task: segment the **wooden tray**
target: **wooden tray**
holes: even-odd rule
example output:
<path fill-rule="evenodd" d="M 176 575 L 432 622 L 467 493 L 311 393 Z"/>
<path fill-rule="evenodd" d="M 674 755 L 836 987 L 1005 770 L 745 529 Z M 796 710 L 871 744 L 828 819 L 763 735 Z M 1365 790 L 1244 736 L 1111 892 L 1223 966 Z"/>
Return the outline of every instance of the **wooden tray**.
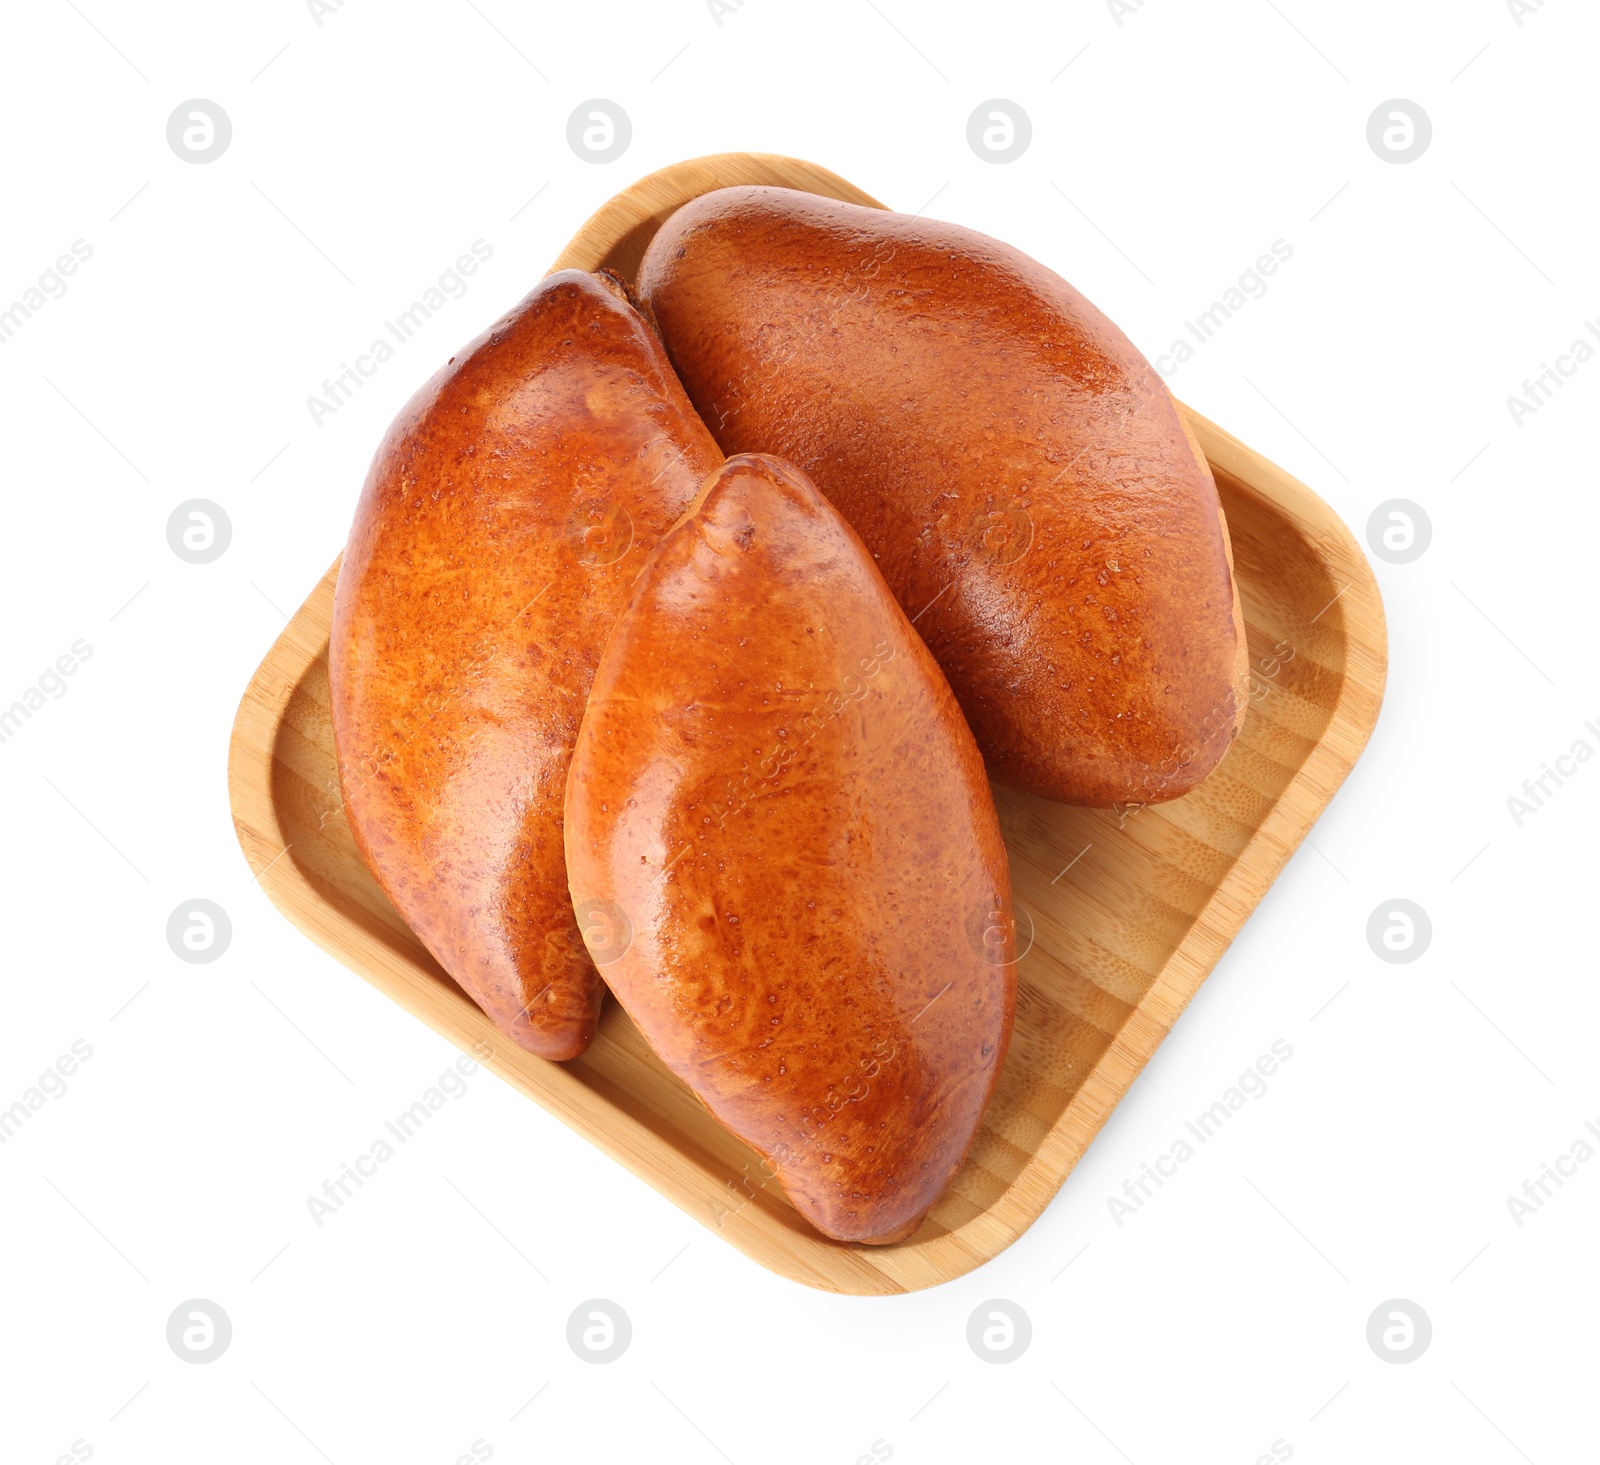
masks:
<path fill-rule="evenodd" d="M 1020 964 L 1016 1027 L 1006 1067 L 969 1160 L 912 1240 L 889 1248 L 831 1243 L 802 1222 L 747 1148 L 724 1131 L 649 1050 L 623 1011 L 610 1000 L 591 1051 L 568 1065 L 543 1062 L 510 1045 L 435 963 L 374 883 L 356 849 L 341 808 L 329 716 L 327 657 L 336 563 L 263 660 L 243 697 L 232 735 L 228 782 L 237 835 L 268 896 L 311 938 L 463 1049 L 491 1052 L 487 1065 L 728 1241 L 770 1269 L 811 1286 L 857 1295 L 899 1293 L 954 1279 L 996 1256 L 1038 1217 L 1353 766 L 1378 716 L 1386 668 L 1386 631 L 1375 579 L 1349 531 L 1314 493 L 1192 411 L 1187 414 L 1214 469 L 1229 522 L 1255 674 L 1252 705 L 1241 737 L 1217 772 L 1190 795 L 1162 806 L 1119 812 L 1068 808 L 997 788 L 1010 857 L 1021 943 L 1033 939 Z M 727 154 L 677 164 L 632 185 L 586 223 L 554 268 L 608 266 L 630 280 L 655 229 L 673 209 L 708 189 L 738 183 L 777 183 L 872 206 L 876 202 L 825 169 L 783 156 Z"/>

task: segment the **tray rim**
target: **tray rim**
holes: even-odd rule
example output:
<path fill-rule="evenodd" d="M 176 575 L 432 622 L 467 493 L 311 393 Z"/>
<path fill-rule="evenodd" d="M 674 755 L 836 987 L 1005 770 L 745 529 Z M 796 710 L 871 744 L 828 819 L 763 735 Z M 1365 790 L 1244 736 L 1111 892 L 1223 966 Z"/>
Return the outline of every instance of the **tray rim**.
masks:
<path fill-rule="evenodd" d="M 961 1226 L 925 1241 L 869 1249 L 826 1241 L 801 1223 L 777 1224 L 764 1208 L 753 1205 L 727 1215 L 715 1232 L 769 1269 L 812 1287 L 858 1295 L 896 1294 L 956 1279 L 999 1254 L 1038 1218 L 1350 772 L 1376 724 L 1387 672 L 1387 633 L 1376 578 L 1347 525 L 1310 489 L 1197 412 L 1178 403 L 1212 465 L 1294 525 L 1341 588 L 1345 666 L 1325 730 L 1030 1158 L 996 1201 Z M 601 1075 L 531 1057 L 505 1040 L 464 994 L 406 962 L 353 918 L 324 898 L 292 858 L 272 796 L 274 748 L 292 693 L 326 649 L 337 558 L 263 658 L 246 688 L 230 735 L 228 789 L 236 835 L 258 883 L 283 914 L 312 940 L 703 1223 L 708 1202 L 725 1193 L 700 1160 L 669 1147 Z M 645 176 L 592 214 L 550 269 L 595 268 L 611 248 L 697 193 L 734 182 L 800 178 L 822 192 L 878 207 L 877 201 L 817 164 L 769 154 L 728 153 L 687 160 Z M 596 1103 L 608 1107 L 607 1124 L 597 1123 Z"/>

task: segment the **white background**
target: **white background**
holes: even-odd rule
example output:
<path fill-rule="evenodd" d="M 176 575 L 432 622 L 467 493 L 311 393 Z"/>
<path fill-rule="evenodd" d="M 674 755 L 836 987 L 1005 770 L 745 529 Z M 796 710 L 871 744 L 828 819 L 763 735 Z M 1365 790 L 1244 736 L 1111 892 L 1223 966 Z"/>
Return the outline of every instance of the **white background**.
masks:
<path fill-rule="evenodd" d="M 877 1442 L 897 1460 L 1250 1461 L 1486 1461 L 1593 1459 L 1600 1163 L 1586 1164 L 1518 1227 L 1506 1201 L 1597 1122 L 1595 958 L 1579 916 L 1593 901 L 1596 762 L 1517 826 L 1506 801 L 1600 719 L 1594 643 L 1596 361 L 1518 427 L 1506 403 L 1597 316 L 1593 6 L 1549 0 L 1518 24 L 1504 0 L 1148 0 L 1117 24 L 1104 0 L 930 8 L 898 0 L 748 1 L 717 24 L 702 0 L 538 8 L 497 0 L 345 4 L 317 25 L 302 0 L 150 4 L 44 0 L 7 13 L 0 307 L 81 238 L 94 255 L 0 350 L 5 445 L 0 703 L 9 704 L 79 637 L 94 654 L 0 751 L 6 953 L 0 1108 L 80 1039 L 94 1055 L 0 1150 L 0 1456 L 43 1465 L 79 1445 L 98 1461 L 453 1462 L 479 1440 L 498 1459 L 853 1462 Z M 400 403 L 450 353 L 524 293 L 597 204 L 652 168 L 733 148 L 788 153 L 824 163 L 895 207 L 966 223 L 1019 245 L 1073 280 L 1154 357 L 1277 239 L 1294 258 L 1171 382 L 1177 394 L 1315 487 L 1362 536 L 1374 506 L 1400 496 L 1427 509 L 1434 541 L 1414 564 L 1377 563 L 1392 639 L 1387 705 L 1365 759 L 1051 1207 L 1011 1250 L 959 1282 L 896 1300 L 829 1297 L 768 1274 L 487 1073 L 319 1230 L 305 1201 L 455 1059 L 454 1050 L 298 934 L 252 883 L 229 824 L 224 757 L 236 702 L 269 643 L 339 550 L 371 451 Z M 1121 1227 L 1106 1202 L 1277 1039 L 1295 1050 L 1263 1096 Z M 305 401 L 477 238 L 491 263 L 339 412 L 316 426 Z M 202 896 L 231 913 L 232 946 L 215 965 L 183 965 L 165 944 L 168 912 Z M 166 545 L 167 515 L 190 497 L 224 504 L 235 538 L 216 564 L 186 565 Z M 634 1342 L 613 1365 L 580 1363 L 564 1341 L 572 1307 L 599 1296 L 628 1311 Z M 1400 896 L 1428 910 L 1433 943 L 1413 965 L 1381 963 L 1364 937 L 1373 907 Z M 634 141 L 616 163 L 581 162 L 564 140 L 572 108 L 598 96 L 627 109 Z M 234 1341 L 215 1364 L 184 1363 L 164 1340 L 168 1314 L 197 1296 L 227 1310 Z M 166 143 L 168 114 L 197 96 L 227 109 L 234 140 L 216 163 L 188 165 Z M 1367 117 L 1391 97 L 1425 107 L 1435 136 L 1419 162 L 1386 164 L 1367 145 Z M 1008 1366 L 980 1362 L 965 1340 L 968 1315 L 991 1297 L 1027 1310 L 1033 1345 Z M 1026 109 L 1034 141 L 1021 160 L 997 167 L 967 147 L 967 116 L 991 97 Z M 1399 1367 L 1368 1348 L 1367 1317 L 1392 1297 L 1419 1304 L 1434 1326 L 1427 1354 Z"/>

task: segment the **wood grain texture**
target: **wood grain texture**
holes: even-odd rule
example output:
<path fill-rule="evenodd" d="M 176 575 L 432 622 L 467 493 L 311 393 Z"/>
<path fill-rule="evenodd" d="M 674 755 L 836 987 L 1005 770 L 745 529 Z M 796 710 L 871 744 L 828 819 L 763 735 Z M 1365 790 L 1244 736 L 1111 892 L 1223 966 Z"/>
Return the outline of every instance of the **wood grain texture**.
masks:
<path fill-rule="evenodd" d="M 464 1050 L 488 1054 L 485 1064 L 760 1264 L 807 1285 L 852 1294 L 891 1294 L 949 1281 L 984 1263 L 1016 1239 L 1043 1210 L 1354 765 L 1377 718 L 1386 672 L 1386 631 L 1375 579 L 1349 530 L 1313 492 L 1205 419 L 1183 409 L 1216 475 L 1232 538 L 1253 667 L 1253 696 L 1242 733 L 1217 772 L 1185 798 L 1125 811 L 1071 808 L 997 788 L 1022 945 L 1015 1030 L 1006 1066 L 968 1161 L 915 1235 L 900 1245 L 870 1248 L 826 1241 L 800 1219 L 752 1153 L 720 1127 L 654 1055 L 614 1001 L 588 1054 L 571 1064 L 546 1063 L 514 1047 L 441 971 L 388 903 L 363 864 L 342 813 L 329 719 L 327 659 L 335 564 L 266 656 L 240 704 L 230 747 L 229 789 L 238 838 L 267 895 L 311 938 Z M 678 204 L 711 188 L 745 182 L 786 184 L 865 204 L 875 201 L 822 168 L 772 155 L 727 154 L 681 164 L 645 178 L 595 213 L 554 267 L 611 267 L 629 279 L 655 227 Z"/>

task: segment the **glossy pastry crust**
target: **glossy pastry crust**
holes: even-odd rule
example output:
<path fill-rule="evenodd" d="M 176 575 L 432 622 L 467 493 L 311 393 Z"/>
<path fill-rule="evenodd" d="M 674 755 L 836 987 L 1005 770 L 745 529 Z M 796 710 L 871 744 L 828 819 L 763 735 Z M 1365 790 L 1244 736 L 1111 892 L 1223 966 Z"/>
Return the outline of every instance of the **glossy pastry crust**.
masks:
<path fill-rule="evenodd" d="M 1004 1059 L 1015 1006 L 1015 943 L 1006 855 L 980 755 L 943 676 L 900 610 L 856 535 L 803 474 L 767 456 L 731 458 L 646 563 L 598 668 L 567 782 L 566 850 L 575 908 L 606 980 L 654 1048 L 720 1121 L 764 1157 L 749 1179 L 751 1196 L 774 1178 L 812 1226 L 838 1240 L 877 1244 L 906 1238 L 949 1183 L 970 1146 Z"/>
<path fill-rule="evenodd" d="M 996 779 L 1056 800 L 1093 805 L 1157 801 L 1186 793 L 1218 764 L 1242 720 L 1247 698 L 1247 661 L 1230 552 L 1215 485 L 1156 373 L 1120 331 L 1063 279 L 1013 248 L 964 228 L 771 187 L 745 186 L 709 192 L 670 215 L 645 251 L 638 286 L 691 398 L 726 452 L 771 451 L 806 471 L 857 531 L 949 679 Z"/>
<path fill-rule="evenodd" d="M 684 509 L 722 455 L 681 391 L 656 336 L 613 279 L 569 270 L 553 275 L 431 380 L 399 415 L 378 452 L 361 498 L 338 580 L 330 652 L 333 723 L 346 813 L 359 846 L 385 893 L 449 974 L 522 1048 L 553 1060 L 578 1056 L 593 1038 L 604 989 L 576 933 L 566 884 L 561 824 L 567 766 L 601 647 L 647 552 Z"/>

